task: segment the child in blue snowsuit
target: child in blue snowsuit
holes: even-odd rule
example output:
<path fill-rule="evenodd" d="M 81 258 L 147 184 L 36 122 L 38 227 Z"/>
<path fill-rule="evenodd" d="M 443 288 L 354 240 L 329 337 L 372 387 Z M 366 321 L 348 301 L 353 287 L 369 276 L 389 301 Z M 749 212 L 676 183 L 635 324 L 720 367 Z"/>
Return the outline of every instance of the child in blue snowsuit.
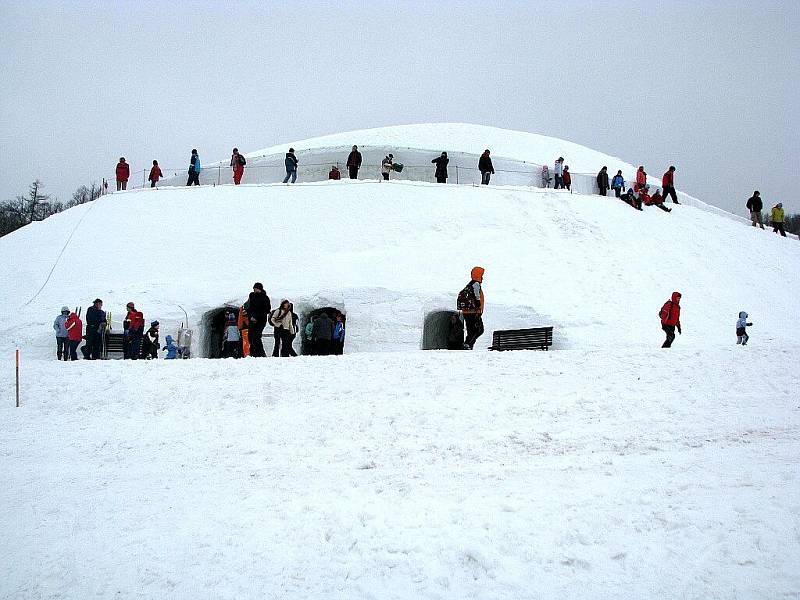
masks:
<path fill-rule="evenodd" d="M 737 344 L 746 345 L 749 339 L 749 337 L 746 331 L 746 327 L 752 326 L 752 323 L 747 322 L 748 314 L 743 311 L 739 313 L 739 317 L 736 323 Z"/>
<path fill-rule="evenodd" d="M 165 339 L 166 341 L 166 345 L 163 349 L 167 351 L 167 356 L 166 354 L 165 359 L 177 359 L 179 349 L 174 343 L 173 339 L 171 335 L 167 335 Z"/>

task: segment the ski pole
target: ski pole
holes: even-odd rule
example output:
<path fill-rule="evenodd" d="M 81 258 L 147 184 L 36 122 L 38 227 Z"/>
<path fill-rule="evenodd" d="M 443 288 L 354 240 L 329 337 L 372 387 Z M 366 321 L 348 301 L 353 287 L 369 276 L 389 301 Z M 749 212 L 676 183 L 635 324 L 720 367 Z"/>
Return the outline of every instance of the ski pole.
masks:
<path fill-rule="evenodd" d="M 20 379 L 19 375 L 20 365 L 20 350 L 16 348 L 16 354 L 15 352 L 16 360 L 16 407 L 19 408 L 20 406 Z"/>

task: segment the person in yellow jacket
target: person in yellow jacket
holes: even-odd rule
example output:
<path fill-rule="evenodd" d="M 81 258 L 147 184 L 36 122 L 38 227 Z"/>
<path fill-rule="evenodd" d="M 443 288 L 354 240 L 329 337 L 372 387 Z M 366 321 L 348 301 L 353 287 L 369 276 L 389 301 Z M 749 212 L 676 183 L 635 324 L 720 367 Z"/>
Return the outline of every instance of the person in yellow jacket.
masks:
<path fill-rule="evenodd" d="M 786 237 L 784 227 L 784 223 L 785 217 L 783 208 L 781 203 L 779 203 L 771 209 L 771 220 L 773 227 L 773 232 L 777 233 L 779 232 L 781 236 Z"/>
<path fill-rule="evenodd" d="M 484 293 L 482 287 L 484 273 L 485 271 L 483 267 L 477 266 L 471 270 L 471 279 L 467 286 L 475 300 L 474 307 L 462 309 L 467 333 L 464 345 L 464 349 L 472 350 L 476 341 L 484 332 L 484 328 L 482 319 L 485 303 Z"/>

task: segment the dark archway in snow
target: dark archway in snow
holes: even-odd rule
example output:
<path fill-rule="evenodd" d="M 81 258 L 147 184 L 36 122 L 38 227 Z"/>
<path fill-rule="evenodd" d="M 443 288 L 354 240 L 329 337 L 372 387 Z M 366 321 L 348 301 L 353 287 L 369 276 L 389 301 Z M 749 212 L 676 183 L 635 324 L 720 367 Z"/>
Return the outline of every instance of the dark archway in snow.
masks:
<path fill-rule="evenodd" d="M 205 313 L 203 317 L 203 330 L 201 338 L 201 356 L 208 358 L 222 358 L 223 335 L 228 313 L 232 313 L 238 316 L 238 307 L 230 306 L 223 306 L 216 309 L 213 309 Z"/>
<path fill-rule="evenodd" d="M 452 326 L 461 330 L 461 344 L 455 344 L 459 347 L 454 349 L 459 349 L 463 343 L 463 321 L 458 311 L 444 310 L 429 312 L 425 318 L 423 327 L 422 350 L 444 349 L 448 349 L 451 330 Z M 453 322 L 452 317 L 457 318 L 457 323 Z"/>
<path fill-rule="evenodd" d="M 346 347 L 347 339 L 347 334 L 346 323 L 347 319 L 346 314 L 343 309 L 328 306 L 317 308 L 300 315 L 299 326 L 300 330 L 297 335 L 302 338 L 301 354 L 306 355 L 312 355 L 316 354 L 315 349 L 312 342 L 308 340 L 305 331 L 306 325 L 318 316 L 324 313 L 335 323 L 337 315 L 341 314 L 345 325 L 345 340 L 344 344 Z"/>

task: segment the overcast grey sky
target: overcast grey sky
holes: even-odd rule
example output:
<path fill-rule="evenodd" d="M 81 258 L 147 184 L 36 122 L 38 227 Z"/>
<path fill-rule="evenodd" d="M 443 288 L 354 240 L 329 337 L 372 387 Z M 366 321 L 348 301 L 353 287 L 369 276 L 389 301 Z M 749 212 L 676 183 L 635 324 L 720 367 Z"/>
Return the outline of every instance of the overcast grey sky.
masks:
<path fill-rule="evenodd" d="M 226 158 L 234 144 L 245 151 L 337 131 L 416 122 L 446 121 L 471 122 L 561 137 L 625 159 L 658 176 L 671 164 L 677 165 L 676 187 L 741 215 L 748 195 L 759 188 L 768 206 L 782 200 L 788 212 L 800 212 L 798 84 L 800 77 L 800 5 L 798 1 L 578 2 L 439 1 L 247 2 L 50 2 L 5 0 L 0 7 L 0 56 L 3 90 L 0 100 L 0 200 L 22 194 L 36 177 L 43 181 L 48 192 L 66 201 L 77 186 L 112 174 L 118 157 L 124 155 L 137 171 L 156 158 L 166 167 L 183 166 L 192 147 L 198 147 L 205 162 Z"/>

